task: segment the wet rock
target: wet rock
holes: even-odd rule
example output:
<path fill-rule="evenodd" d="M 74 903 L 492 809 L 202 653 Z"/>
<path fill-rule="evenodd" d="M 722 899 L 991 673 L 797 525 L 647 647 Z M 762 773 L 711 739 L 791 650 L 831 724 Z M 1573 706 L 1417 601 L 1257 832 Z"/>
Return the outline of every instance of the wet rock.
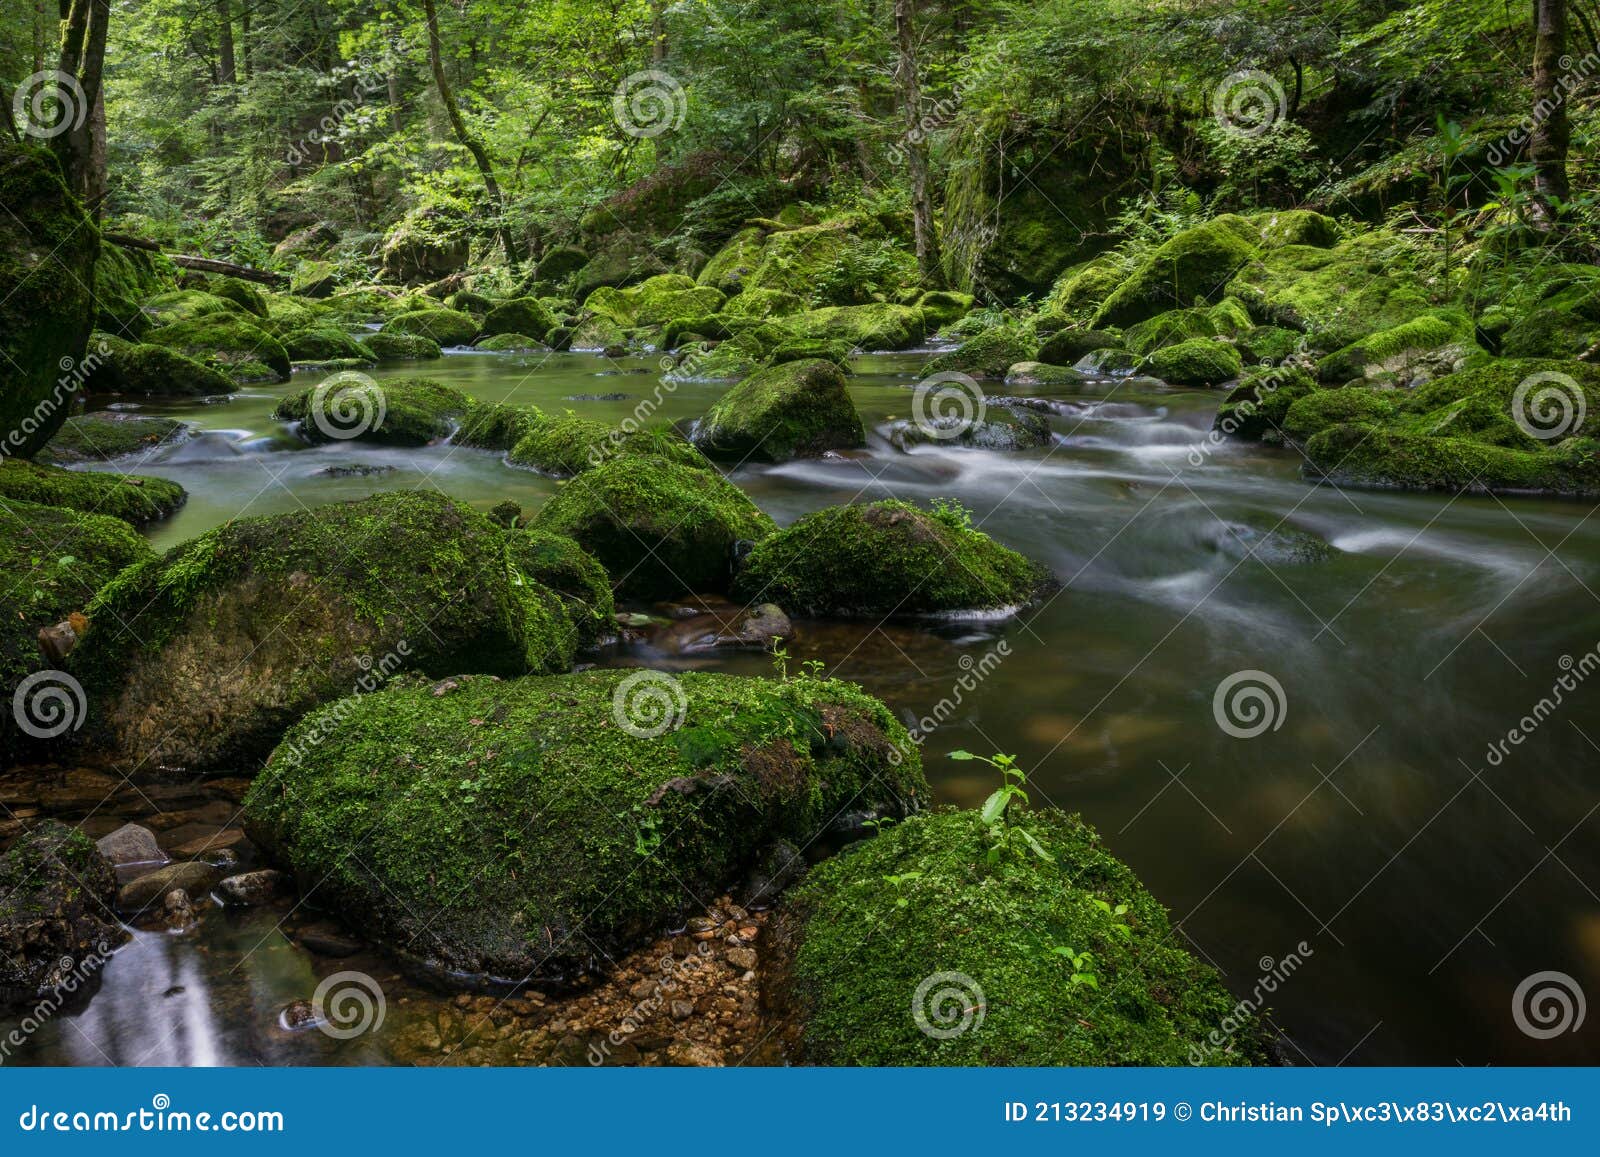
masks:
<path fill-rule="evenodd" d="M 315 1028 L 319 1020 L 315 1007 L 310 1000 L 299 999 L 289 1003 L 280 1012 L 277 1018 L 277 1025 L 285 1031 L 297 1032 Z"/>
<path fill-rule="evenodd" d="M 217 882 L 219 872 L 210 865 L 198 862 L 185 862 L 173 864 L 137 878 L 123 886 L 116 896 L 117 907 L 123 912 L 136 913 L 149 907 L 175 889 L 183 890 L 192 899 L 203 899 Z"/>
<path fill-rule="evenodd" d="M 725 959 L 736 968 L 747 971 L 755 969 L 760 961 L 755 950 L 747 947 L 729 948 L 725 954 Z"/>
<path fill-rule="evenodd" d="M 241 906 L 257 906 L 271 902 L 286 891 L 288 881 L 282 872 L 272 869 L 264 869 L 224 878 L 217 886 L 217 890 L 226 903 Z"/>
<path fill-rule="evenodd" d="M 206 835 L 188 839 L 171 846 L 172 856 L 181 859 L 201 859 L 214 863 L 222 852 L 232 852 L 236 861 L 241 854 L 253 851 L 253 847 L 242 829 L 227 829 Z"/>
<path fill-rule="evenodd" d="M 384 475 L 395 472 L 398 468 L 392 465 L 382 464 L 335 464 L 314 471 L 316 476 L 335 478 L 358 478 Z"/>
<path fill-rule="evenodd" d="M 174 888 L 163 897 L 163 922 L 173 931 L 185 931 L 195 926 L 198 922 L 198 917 L 187 893 L 182 888 Z"/>
<path fill-rule="evenodd" d="M 721 1067 L 725 1059 L 720 1051 L 702 1043 L 691 1041 L 677 1041 L 668 1047 L 666 1057 L 670 1065 L 681 1067 Z"/>
<path fill-rule="evenodd" d="M 88 979 L 86 975 L 127 939 L 110 908 L 116 890 L 113 869 L 86 835 L 59 824 L 48 821 L 21 838 L 0 861 L 0 1004 L 31 1001 L 47 993 L 70 994 Z"/>
<path fill-rule="evenodd" d="M 302 947 L 315 954 L 332 958 L 345 958 L 362 950 L 363 942 L 330 923 L 315 923 L 300 929 L 295 938 Z"/>
<path fill-rule="evenodd" d="M 761 855 L 746 885 L 744 895 L 748 906 L 757 908 L 770 906 L 784 890 L 805 872 L 806 862 L 800 850 L 791 843 L 779 840 L 768 846 Z"/>
<path fill-rule="evenodd" d="M 137 864 L 165 864 L 168 858 L 157 843 L 155 835 L 146 828 L 129 822 L 98 841 L 96 845 L 101 855 L 114 866 Z"/>

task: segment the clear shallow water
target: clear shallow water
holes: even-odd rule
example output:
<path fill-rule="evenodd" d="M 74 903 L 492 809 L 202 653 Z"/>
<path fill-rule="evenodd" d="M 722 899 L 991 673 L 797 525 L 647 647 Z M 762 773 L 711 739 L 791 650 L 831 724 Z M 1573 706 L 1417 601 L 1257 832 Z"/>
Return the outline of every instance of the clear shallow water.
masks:
<path fill-rule="evenodd" d="M 1531 973 L 1563 971 L 1600 999 L 1600 672 L 1495 765 L 1486 754 L 1600 638 L 1600 523 L 1589 504 L 1330 490 L 1302 483 L 1293 453 L 1223 445 L 1190 462 L 1212 421 L 1217 395 L 1122 385 L 1059 396 L 1055 447 L 1012 455 L 937 447 L 900 454 L 879 437 L 859 456 L 738 470 L 732 478 L 783 524 L 826 504 L 883 497 L 959 499 L 986 532 L 1050 565 L 1065 587 L 1045 604 L 1008 623 L 799 624 L 790 664 L 813 656 L 876 693 L 910 721 L 932 713 L 964 673 L 990 671 L 925 743 L 925 761 L 940 800 L 974 805 L 991 787 L 989 778 L 944 757 L 952 748 L 1013 752 L 1030 771 L 1034 797 L 1086 815 L 1113 852 L 1131 864 L 1239 997 L 1304 941 L 1303 963 L 1270 998 L 1289 1056 L 1307 1063 L 1600 1063 L 1600 1011 L 1577 1032 L 1539 1040 L 1518 1029 L 1512 993 Z M 268 414 L 281 395 L 317 380 L 299 375 L 291 386 L 253 388 L 223 404 L 145 405 L 199 425 L 197 437 L 137 468 L 182 482 L 192 498 L 152 539 L 168 547 L 233 516 L 279 512 L 390 488 L 427 485 L 485 509 L 508 497 L 532 511 L 558 484 L 472 449 L 386 450 L 352 443 L 306 448 Z M 212 913 L 199 936 L 115 957 L 86 1013 L 46 1025 L 29 1048 L 35 1061 L 105 1063 L 73 1036 L 94 1026 L 96 1042 L 144 1032 L 154 998 L 189 966 L 205 978 L 165 1020 L 211 1019 L 159 1056 L 162 1064 L 322 1059 L 228 1024 L 229 1010 L 309 995 L 311 966 L 286 942 L 247 957 L 226 939 L 238 921 Z M 478 396 L 620 420 L 658 392 L 657 360 L 460 354 L 403 371 L 448 381 Z M 1243 669 L 1268 672 L 1284 690 L 1277 728 L 1246 740 L 1223 732 L 1212 711 L 1217 685 Z M 920 354 L 862 358 L 852 388 L 869 427 L 908 412 Z M 1247 553 L 1240 535 L 1298 530 L 1334 546 L 1320 562 Z M 763 655 L 659 656 L 640 646 L 604 661 L 678 663 L 753 674 L 771 671 Z M 660 419 L 696 418 L 727 386 L 687 383 L 661 395 Z M 394 464 L 394 474 L 339 480 L 317 475 L 326 465 Z M 374 1059 L 358 1042 L 334 1051 L 341 1060 Z M 624 401 L 565 401 L 572 395 L 614 392 Z M 1010 654 L 982 662 L 1002 641 Z"/>

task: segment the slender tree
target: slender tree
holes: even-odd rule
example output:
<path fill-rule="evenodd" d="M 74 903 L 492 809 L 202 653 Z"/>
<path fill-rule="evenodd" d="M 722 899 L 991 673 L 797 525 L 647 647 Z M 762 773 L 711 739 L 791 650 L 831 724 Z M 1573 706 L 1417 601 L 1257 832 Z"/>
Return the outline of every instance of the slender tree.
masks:
<path fill-rule="evenodd" d="M 94 219 L 98 222 L 107 189 L 105 127 L 102 84 L 111 0 L 63 0 L 63 28 L 58 71 L 76 81 L 81 92 L 82 108 L 76 107 L 77 93 L 62 93 L 62 99 L 75 105 L 69 112 L 66 131 L 54 138 L 54 147 L 69 187 L 79 197 Z"/>
<path fill-rule="evenodd" d="M 1567 0 L 1534 0 L 1535 41 L 1533 63 L 1534 130 L 1529 145 L 1529 158 L 1535 168 L 1534 183 L 1536 218 L 1548 229 L 1554 222 L 1557 204 L 1569 198 L 1567 164 L 1570 130 L 1560 76 L 1561 59 L 1566 50 Z"/>
<path fill-rule="evenodd" d="M 916 49 L 915 0 L 894 0 L 897 49 L 895 83 L 906 126 L 904 150 L 910 183 L 916 256 L 921 276 L 926 284 L 938 284 L 941 276 L 937 237 L 934 226 L 932 198 L 929 189 L 928 156 L 925 136 L 920 127 L 921 99 Z"/>

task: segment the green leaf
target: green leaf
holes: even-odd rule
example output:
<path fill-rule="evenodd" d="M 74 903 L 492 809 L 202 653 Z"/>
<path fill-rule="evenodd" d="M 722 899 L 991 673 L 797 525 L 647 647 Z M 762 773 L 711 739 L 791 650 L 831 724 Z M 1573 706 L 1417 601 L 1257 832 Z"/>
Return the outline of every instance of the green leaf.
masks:
<path fill-rule="evenodd" d="M 963 761 L 974 760 L 978 757 L 964 750 L 958 750 L 950 753 L 948 757 L 953 760 Z"/>
<path fill-rule="evenodd" d="M 1055 863 L 1054 858 L 1033 835 L 1026 831 L 1019 829 L 1021 835 L 1028 846 L 1038 858 L 1047 863 Z"/>
<path fill-rule="evenodd" d="M 990 795 L 983 805 L 980 814 L 982 821 L 987 825 L 992 825 L 1001 819 L 1009 802 L 1009 795 L 1006 789 L 999 789 Z"/>

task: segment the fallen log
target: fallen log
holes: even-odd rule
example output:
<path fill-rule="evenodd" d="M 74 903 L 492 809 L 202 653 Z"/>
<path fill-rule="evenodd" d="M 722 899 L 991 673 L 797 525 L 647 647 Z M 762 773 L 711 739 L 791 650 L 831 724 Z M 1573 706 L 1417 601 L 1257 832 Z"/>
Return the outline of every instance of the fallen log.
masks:
<path fill-rule="evenodd" d="M 289 279 L 284 275 L 220 260 L 166 252 L 156 241 L 116 233 L 106 232 L 101 234 L 102 239 L 123 247 L 161 253 L 179 267 L 205 272 L 225 275 L 270 286 L 275 288 L 287 285 Z"/>

